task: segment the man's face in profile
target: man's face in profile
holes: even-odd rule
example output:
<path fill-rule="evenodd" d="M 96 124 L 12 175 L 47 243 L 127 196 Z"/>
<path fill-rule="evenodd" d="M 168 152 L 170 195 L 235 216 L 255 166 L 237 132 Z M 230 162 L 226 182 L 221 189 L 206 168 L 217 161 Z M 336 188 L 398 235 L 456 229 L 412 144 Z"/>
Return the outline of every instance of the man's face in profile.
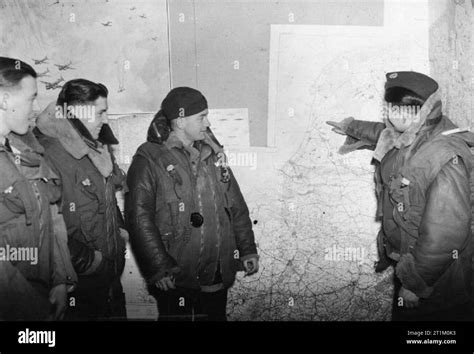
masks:
<path fill-rule="evenodd" d="M 33 117 L 33 104 L 37 95 L 37 84 L 36 79 L 28 75 L 21 80 L 19 84 L 0 93 L 0 102 L 2 109 L 4 112 L 5 122 L 8 129 L 13 132 L 20 135 L 26 134 L 28 132 L 30 121 Z"/>
<path fill-rule="evenodd" d="M 210 123 L 208 119 L 208 108 L 199 113 L 189 116 L 182 118 L 178 118 L 183 120 L 183 130 L 189 140 L 194 141 L 203 140 L 205 137 L 205 133 L 208 127 L 210 127 Z"/>
<path fill-rule="evenodd" d="M 108 109 L 108 105 L 107 98 L 103 97 L 98 97 L 96 101 L 86 103 L 86 107 L 91 108 L 87 110 L 91 116 L 87 116 L 81 120 L 84 125 L 89 131 L 91 135 L 94 139 L 98 139 L 101 129 L 104 124 L 108 123 L 108 117 L 107 113 Z"/>
<path fill-rule="evenodd" d="M 388 117 L 390 121 L 394 126 L 397 131 L 402 132 L 406 131 L 412 124 L 416 119 L 419 119 L 418 113 L 420 108 L 419 106 L 401 105 L 395 105 L 388 102 Z"/>

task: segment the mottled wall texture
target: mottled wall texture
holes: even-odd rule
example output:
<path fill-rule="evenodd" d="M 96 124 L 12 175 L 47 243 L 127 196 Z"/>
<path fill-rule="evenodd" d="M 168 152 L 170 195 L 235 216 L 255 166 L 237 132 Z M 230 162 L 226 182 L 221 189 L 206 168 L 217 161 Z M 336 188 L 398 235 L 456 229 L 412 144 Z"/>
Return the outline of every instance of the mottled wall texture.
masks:
<path fill-rule="evenodd" d="M 392 294 L 392 270 L 375 275 L 372 264 L 376 261 L 375 239 L 380 224 L 375 221 L 375 200 L 370 151 L 359 151 L 342 157 L 335 152 L 345 139 L 334 134 L 324 122 L 349 116 L 376 121 L 380 119 L 385 73 L 398 70 L 416 70 L 432 75 L 442 87 L 446 113 L 461 126 L 470 126 L 473 106 L 472 17 L 473 7 L 470 0 L 316 0 L 294 1 L 254 0 L 50 0 L 0 0 L 0 55 L 19 57 L 32 64 L 41 75 L 39 109 L 55 98 L 65 80 L 82 77 L 106 84 L 110 90 L 110 123 L 121 143 L 116 148 L 117 159 L 126 171 L 137 147 L 145 140 L 148 125 L 170 87 L 178 85 L 195 86 L 208 97 L 213 125 L 226 145 L 233 169 L 248 204 L 261 259 L 261 269 L 257 275 L 244 278 L 241 273 L 229 294 L 228 313 L 230 320 L 389 320 Z M 128 314 L 131 319 L 157 319 L 155 300 L 148 295 L 132 254 L 127 253 L 127 265 L 122 279 L 126 293 Z M 225 124 L 233 118 L 239 125 Z M 246 137 L 238 140 L 235 130 Z"/>
<path fill-rule="evenodd" d="M 474 81 L 474 52 L 472 40 L 474 32 L 473 21 L 473 3 L 469 0 L 436 0 L 430 2 L 430 39 L 430 69 L 432 76 L 439 82 L 443 93 L 444 112 L 459 125 L 463 127 L 471 126 L 472 122 L 474 97 L 473 93 Z"/>

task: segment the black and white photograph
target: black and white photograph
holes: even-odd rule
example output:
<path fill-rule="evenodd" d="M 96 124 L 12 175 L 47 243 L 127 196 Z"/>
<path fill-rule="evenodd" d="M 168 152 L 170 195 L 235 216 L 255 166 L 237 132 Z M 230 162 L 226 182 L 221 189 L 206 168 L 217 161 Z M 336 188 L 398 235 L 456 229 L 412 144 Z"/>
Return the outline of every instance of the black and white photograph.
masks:
<path fill-rule="evenodd" d="M 473 352 L 472 325 L 474 318 L 474 124 L 474 0 L 0 0 L 0 351 L 28 351 L 145 350 L 140 345 L 163 341 L 154 351 L 318 350 L 339 351 Z"/>

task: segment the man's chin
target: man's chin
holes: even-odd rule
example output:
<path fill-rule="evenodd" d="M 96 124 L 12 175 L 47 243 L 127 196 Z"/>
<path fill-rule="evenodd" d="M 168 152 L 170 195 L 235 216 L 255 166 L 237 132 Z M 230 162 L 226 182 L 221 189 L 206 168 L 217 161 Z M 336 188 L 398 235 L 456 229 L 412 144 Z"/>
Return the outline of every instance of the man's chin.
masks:
<path fill-rule="evenodd" d="M 26 135 L 24 134 L 28 133 L 29 129 L 29 124 L 28 126 L 19 128 L 12 129 L 12 132 L 18 135 Z"/>
<path fill-rule="evenodd" d="M 409 126 L 403 125 L 395 125 L 395 128 L 398 132 L 403 133 L 409 128 Z"/>

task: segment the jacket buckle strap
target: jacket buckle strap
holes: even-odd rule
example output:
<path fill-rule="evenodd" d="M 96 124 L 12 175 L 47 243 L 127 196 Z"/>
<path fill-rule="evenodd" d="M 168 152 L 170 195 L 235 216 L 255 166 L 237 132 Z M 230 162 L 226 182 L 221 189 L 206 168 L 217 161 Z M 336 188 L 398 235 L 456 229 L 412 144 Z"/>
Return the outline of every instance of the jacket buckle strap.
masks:
<path fill-rule="evenodd" d="M 21 180 L 14 183 L 17 184 L 23 184 L 15 188 L 18 192 L 23 203 L 25 219 L 26 225 L 31 225 L 33 222 L 33 218 L 35 207 L 36 201 L 31 199 L 35 198 L 27 191 L 32 189 L 27 180 Z M 34 195 L 37 193 L 31 193 Z"/>

